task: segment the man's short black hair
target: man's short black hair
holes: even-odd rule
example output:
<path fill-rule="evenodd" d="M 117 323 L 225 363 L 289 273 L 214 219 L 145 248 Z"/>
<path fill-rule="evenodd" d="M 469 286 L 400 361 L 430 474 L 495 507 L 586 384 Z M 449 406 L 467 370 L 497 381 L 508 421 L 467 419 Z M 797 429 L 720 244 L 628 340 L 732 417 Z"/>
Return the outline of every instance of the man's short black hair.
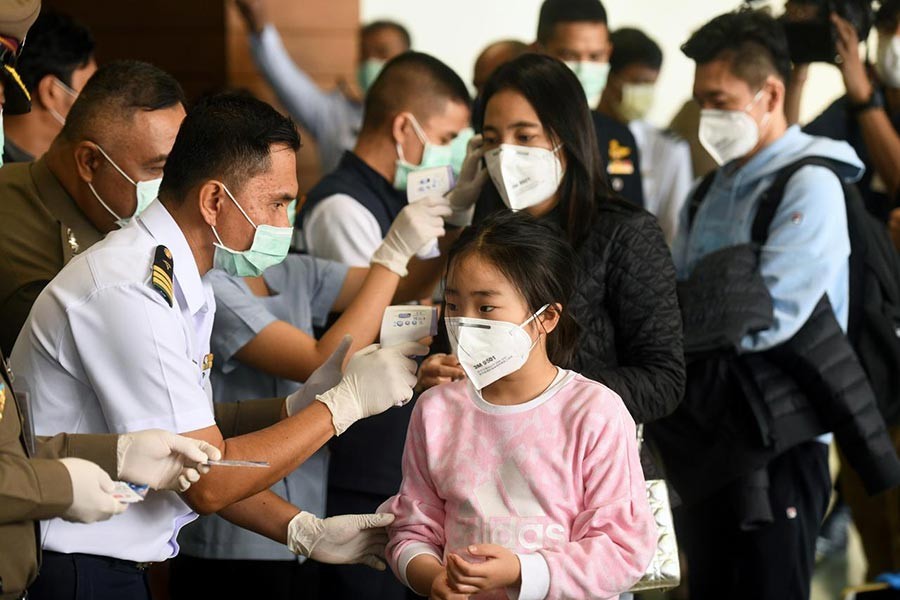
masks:
<path fill-rule="evenodd" d="M 271 163 L 270 154 L 272 145 L 283 145 L 296 152 L 301 146 L 299 134 L 292 120 L 261 100 L 239 94 L 222 94 L 210 97 L 194 106 L 188 113 L 180 128 L 165 165 L 160 195 L 176 203 L 182 202 L 193 187 L 211 179 L 222 180 L 235 195 L 250 178 L 269 170 Z"/>
<path fill-rule="evenodd" d="M 615 73 L 631 65 L 637 64 L 648 67 L 653 70 L 659 71 L 662 65 L 663 55 L 660 46 L 643 32 L 633 28 L 622 28 L 612 33 L 609 38 L 614 49 L 610 58 L 610 72 Z"/>
<path fill-rule="evenodd" d="M 884 30 L 895 31 L 900 23 L 900 0 L 882 0 L 881 4 L 875 16 L 875 25 L 877 29 Z"/>
<path fill-rule="evenodd" d="M 537 41 L 542 44 L 546 43 L 552 38 L 555 26 L 560 23 L 569 22 L 587 22 L 607 24 L 607 14 L 603 4 L 598 0 L 545 0 L 541 7 L 537 35 Z"/>
<path fill-rule="evenodd" d="M 411 36 L 407 28 L 401 24 L 397 22 L 389 20 L 377 20 L 363 26 L 360 32 L 360 37 L 364 37 L 368 35 L 384 29 L 389 29 L 393 30 L 400 36 L 404 43 L 407 50 L 412 47 L 412 43 Z"/>
<path fill-rule="evenodd" d="M 45 7 L 27 34 L 27 42 L 17 65 L 17 70 L 26 88 L 33 95 L 40 81 L 48 75 L 56 77 L 66 85 L 71 86 L 74 71 L 88 65 L 94 55 L 95 43 L 90 31 L 83 25 L 67 15 Z"/>
<path fill-rule="evenodd" d="M 683 53 L 700 65 L 721 59 L 731 61 L 731 72 L 754 88 L 761 87 L 767 76 L 773 74 L 786 83 L 790 80 L 791 66 L 787 40 L 781 23 L 763 10 L 742 9 L 737 11 L 723 14 L 713 19 L 697 30 L 681 48 Z"/>
<path fill-rule="evenodd" d="M 382 127 L 401 111 L 409 111 L 422 121 L 444 110 L 447 102 L 461 103 L 468 107 L 472 103 L 467 86 L 459 76 L 448 66 L 439 60 L 427 54 L 409 51 L 393 58 L 385 66 L 368 92 L 365 99 L 363 131 L 377 130 Z"/>
<path fill-rule="evenodd" d="M 138 111 L 152 111 L 185 104 L 185 96 L 180 84 L 168 73 L 148 63 L 130 60 L 121 60 L 105 64 L 90 78 L 71 107 L 60 135 L 73 142 L 96 136 L 98 131 L 116 120 L 129 120 Z"/>

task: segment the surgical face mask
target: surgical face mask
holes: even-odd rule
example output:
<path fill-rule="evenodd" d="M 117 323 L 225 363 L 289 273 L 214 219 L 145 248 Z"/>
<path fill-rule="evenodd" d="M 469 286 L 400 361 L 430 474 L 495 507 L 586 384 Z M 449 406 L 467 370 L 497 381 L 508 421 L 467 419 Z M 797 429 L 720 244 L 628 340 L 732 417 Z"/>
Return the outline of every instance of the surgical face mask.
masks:
<path fill-rule="evenodd" d="M 398 156 L 393 184 L 395 188 L 402 191 L 406 190 L 409 173 L 415 170 L 452 165 L 454 150 L 452 144 L 443 146 L 430 143 L 415 117 L 410 114 L 409 118 L 416 135 L 424 146 L 422 159 L 419 165 L 414 165 L 406 161 L 400 143 L 395 144 Z"/>
<path fill-rule="evenodd" d="M 123 171 L 108 155 L 98 144 L 96 147 L 107 161 L 128 181 L 136 187 L 136 208 L 134 213 L 130 216 L 126 218 L 122 218 L 114 211 L 110 207 L 100 196 L 95 189 L 91 182 L 88 185 L 94 196 L 107 212 L 114 217 L 116 224 L 121 228 L 125 227 L 131 220 L 141 214 L 158 196 L 160 186 L 162 178 L 136 182 Z"/>
<path fill-rule="evenodd" d="M 461 317 L 447 317 L 445 320 L 452 349 L 473 386 L 479 391 L 500 379 L 522 368 L 540 337 L 533 341 L 524 328 L 546 310 L 549 305 L 545 305 L 520 325 L 510 322 Z"/>
<path fill-rule="evenodd" d="M 386 63 L 385 61 L 377 59 L 368 59 L 359 64 L 357 71 L 357 82 L 363 94 L 365 95 L 377 78 Z"/>
<path fill-rule="evenodd" d="M 882 81 L 886 86 L 891 88 L 900 89 L 900 36 L 893 35 L 888 38 L 879 33 L 876 66 L 877 71 Z"/>
<path fill-rule="evenodd" d="M 589 107 L 592 109 L 596 107 L 606 86 L 611 64 L 607 62 L 585 61 L 577 62 L 566 62 L 566 65 L 574 72 L 582 86 L 586 95 Z"/>
<path fill-rule="evenodd" d="M 699 139 L 702 145 L 720 166 L 747 155 L 758 145 L 760 137 L 759 127 L 754 119 L 748 112 L 759 100 L 762 96 L 761 89 L 749 104 L 742 110 L 731 110 L 705 109 L 701 110 L 699 129 Z M 765 114 L 763 125 L 768 121 L 769 113 Z"/>
<path fill-rule="evenodd" d="M 486 153 L 485 160 L 490 177 L 506 206 L 515 211 L 527 209 L 545 201 L 558 191 L 563 175 L 563 170 L 558 155 L 559 146 L 551 150 L 541 148 L 502 144 L 499 147 Z"/>
<path fill-rule="evenodd" d="M 622 100 L 618 108 L 619 115 L 627 122 L 644 119 L 652 107 L 654 101 L 655 91 L 655 84 L 649 83 L 625 83 L 622 87 Z"/>
<path fill-rule="evenodd" d="M 287 208 L 288 220 L 292 227 L 294 226 L 296 218 L 297 206 L 297 200 L 295 199 L 288 204 Z"/>
<path fill-rule="evenodd" d="M 458 178 L 460 174 L 464 160 L 466 156 L 468 144 L 471 139 L 475 134 L 473 129 L 469 127 L 460 131 L 456 138 L 451 142 L 450 146 L 452 150 L 450 163 L 455 176 Z"/>
<path fill-rule="evenodd" d="M 240 277 L 258 277 L 268 268 L 282 262 L 287 255 L 293 237 L 293 227 L 277 227 L 264 224 L 258 226 L 251 220 L 247 214 L 224 184 L 221 184 L 224 190 L 250 224 L 254 227 L 255 231 L 251 247 L 243 251 L 238 251 L 225 246 L 214 226 L 212 229 L 218 243 L 215 244 L 213 267 L 224 271 L 230 275 Z"/>
<path fill-rule="evenodd" d="M 74 100 L 76 100 L 78 96 L 78 92 L 57 78 L 53 78 L 53 83 L 59 87 Z M 55 110 L 49 107 L 46 108 L 49 113 L 61 126 L 65 126 L 65 117 Z"/>

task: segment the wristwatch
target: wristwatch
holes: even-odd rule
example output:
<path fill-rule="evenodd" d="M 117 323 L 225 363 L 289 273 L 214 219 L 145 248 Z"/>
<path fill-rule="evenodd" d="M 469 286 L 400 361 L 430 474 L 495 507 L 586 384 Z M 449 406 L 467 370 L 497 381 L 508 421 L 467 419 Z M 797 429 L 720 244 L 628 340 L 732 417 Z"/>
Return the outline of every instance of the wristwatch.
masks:
<path fill-rule="evenodd" d="M 871 109 L 883 108 L 885 105 L 884 97 L 880 89 L 873 87 L 872 92 L 867 100 L 860 103 L 855 103 L 848 100 L 847 111 L 851 116 L 857 116 L 862 113 Z"/>

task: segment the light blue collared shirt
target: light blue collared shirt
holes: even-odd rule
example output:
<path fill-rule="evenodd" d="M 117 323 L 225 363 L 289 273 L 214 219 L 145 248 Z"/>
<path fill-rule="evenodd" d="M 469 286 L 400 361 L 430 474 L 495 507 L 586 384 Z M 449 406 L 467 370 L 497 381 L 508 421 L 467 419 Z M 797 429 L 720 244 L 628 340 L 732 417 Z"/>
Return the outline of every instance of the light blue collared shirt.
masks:
<path fill-rule="evenodd" d="M 281 263 L 266 270 L 263 276 L 273 295 L 262 297 L 254 295 L 243 278 L 233 277 L 219 270 L 210 271 L 203 280 L 215 291 L 217 309 L 210 346 L 214 354 L 212 384 L 215 402 L 231 402 L 251 398 L 286 396 L 300 388 L 297 382 L 273 376 L 240 362 L 234 355 L 268 326 L 278 320 L 286 322 L 312 336 L 314 326 L 324 326 L 347 275 L 348 266 L 303 255 L 291 254 Z M 196 557 L 241 560 L 304 560 L 295 556 L 283 545 L 232 524 L 216 514 L 199 519 L 182 530 L 178 539 L 184 553 Z M 329 453 L 326 447 L 314 454 L 293 472 L 269 489 L 305 511 L 324 517 Z"/>

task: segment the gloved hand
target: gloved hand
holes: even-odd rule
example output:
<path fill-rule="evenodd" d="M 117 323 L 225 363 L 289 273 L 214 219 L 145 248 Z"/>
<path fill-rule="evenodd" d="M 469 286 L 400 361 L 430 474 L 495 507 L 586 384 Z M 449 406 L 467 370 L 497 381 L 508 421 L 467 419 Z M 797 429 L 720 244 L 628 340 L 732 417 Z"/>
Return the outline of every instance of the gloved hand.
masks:
<path fill-rule="evenodd" d="M 356 353 L 349 362 L 345 373 L 339 384 L 315 398 L 327 406 L 331 412 L 336 435 L 340 435 L 357 421 L 383 412 L 393 406 L 402 406 L 412 398 L 413 388 L 416 384 L 416 362 L 406 357 L 427 354 L 427 347 L 414 342 L 407 342 L 390 348 L 382 348 L 377 344 L 370 345 Z"/>
<path fill-rule="evenodd" d="M 485 151 L 483 136 L 479 134 L 472 137 L 468 143 L 466 157 L 461 168 L 458 182 L 448 195 L 448 199 L 453 213 L 445 221 L 449 224 L 462 227 L 470 225 L 473 217 L 474 207 L 483 186 L 489 175 L 487 169 L 480 167 Z"/>
<path fill-rule="evenodd" d="M 287 544 L 290 551 L 313 559 L 319 562 L 331 564 L 364 564 L 382 572 L 386 567 L 383 557 L 385 545 L 387 541 L 387 533 L 384 528 L 393 522 L 394 514 L 344 515 L 321 519 L 303 510 L 291 520 L 288 527 Z"/>
<path fill-rule="evenodd" d="M 113 497 L 114 483 L 105 471 L 95 464 L 89 461 L 77 458 L 64 458 L 59 460 L 68 471 L 71 480 L 73 495 L 73 500 L 70 506 L 61 516 L 64 520 L 80 523 L 91 523 L 107 519 L 126 510 L 129 505 L 118 501 Z"/>
<path fill-rule="evenodd" d="M 403 278 L 407 275 L 406 265 L 412 257 L 434 239 L 444 236 L 444 218 L 452 214 L 448 199 L 434 195 L 408 205 L 401 210 L 381 244 L 372 255 L 371 264 L 381 264 Z"/>
<path fill-rule="evenodd" d="M 311 374 L 303 386 L 298 390 L 286 398 L 286 411 L 288 416 L 292 416 L 308 406 L 315 398 L 336 386 L 341 380 L 343 362 L 352 343 L 352 336 L 346 335 L 329 358 Z"/>
<path fill-rule="evenodd" d="M 138 484 L 145 484 L 156 490 L 171 490 L 183 492 L 204 473 L 210 468 L 205 466 L 208 460 L 221 460 L 221 453 L 219 449 L 204 441 L 180 436 L 160 429 L 152 429 L 120 435 L 118 440 L 117 449 L 117 470 L 119 479 Z"/>

